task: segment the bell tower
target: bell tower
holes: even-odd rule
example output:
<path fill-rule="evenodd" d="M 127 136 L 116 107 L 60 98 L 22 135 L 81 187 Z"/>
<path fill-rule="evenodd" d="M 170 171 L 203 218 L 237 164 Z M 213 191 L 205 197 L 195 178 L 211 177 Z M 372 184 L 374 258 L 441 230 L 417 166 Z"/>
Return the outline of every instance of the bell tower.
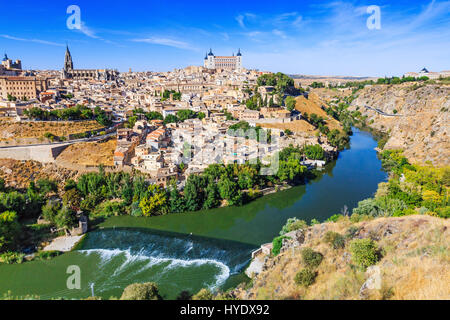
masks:
<path fill-rule="evenodd" d="M 64 65 L 64 71 L 74 70 L 73 69 L 73 63 L 70 51 L 69 50 L 68 46 L 66 46 L 65 60 Z"/>

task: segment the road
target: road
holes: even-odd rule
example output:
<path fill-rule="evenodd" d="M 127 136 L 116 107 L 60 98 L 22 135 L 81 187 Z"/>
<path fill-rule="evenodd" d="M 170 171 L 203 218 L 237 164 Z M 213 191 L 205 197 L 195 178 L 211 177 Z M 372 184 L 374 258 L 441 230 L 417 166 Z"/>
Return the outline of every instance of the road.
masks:
<path fill-rule="evenodd" d="M 385 116 L 394 117 L 401 117 L 404 115 L 394 114 L 388 114 L 379 109 L 367 106 L 366 104 L 365 107 L 365 108 L 371 110 L 375 111 L 376 112 L 381 115 Z"/>
<path fill-rule="evenodd" d="M 0 149 L 9 149 L 16 148 L 44 146 L 50 146 L 55 145 L 53 146 L 61 145 L 78 143 L 85 142 L 91 142 L 100 141 L 109 138 L 113 136 L 116 136 L 116 132 L 114 132 L 101 136 L 96 136 L 87 138 L 77 139 L 52 143 L 34 144 L 24 145 L 8 146 L 4 146 L 0 147 Z"/>

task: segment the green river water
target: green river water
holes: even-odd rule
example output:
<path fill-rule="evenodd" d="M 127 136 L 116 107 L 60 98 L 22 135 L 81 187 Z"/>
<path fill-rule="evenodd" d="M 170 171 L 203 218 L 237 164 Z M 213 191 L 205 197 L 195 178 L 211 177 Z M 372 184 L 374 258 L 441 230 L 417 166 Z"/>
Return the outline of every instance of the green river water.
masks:
<path fill-rule="evenodd" d="M 351 210 L 361 200 L 373 195 L 379 183 L 386 180 L 387 176 L 383 171 L 375 150 L 376 142 L 370 134 L 355 129 L 351 141 L 351 149 L 341 152 L 338 160 L 328 165 L 323 175 L 307 184 L 258 199 L 242 207 L 230 207 L 192 213 L 170 215 L 150 218 L 114 217 L 101 224 L 99 229 L 88 234 L 79 249 L 48 261 L 36 261 L 15 265 L 0 265 L 0 295 L 10 290 L 13 296 L 36 295 L 43 299 L 58 298 L 78 299 L 90 296 L 93 284 L 95 295 L 107 298 L 114 296 L 119 297 L 124 288 L 131 283 L 152 281 L 157 283 L 164 298 L 174 299 L 183 289 L 195 293 L 203 287 L 216 288 L 227 288 L 243 280 L 242 272 L 250 260 L 250 253 L 262 244 L 272 241 L 288 218 L 295 217 L 309 221 L 314 218 L 323 221 L 346 206 Z M 80 266 L 81 273 L 81 289 L 67 290 L 67 268 L 72 265 Z"/>

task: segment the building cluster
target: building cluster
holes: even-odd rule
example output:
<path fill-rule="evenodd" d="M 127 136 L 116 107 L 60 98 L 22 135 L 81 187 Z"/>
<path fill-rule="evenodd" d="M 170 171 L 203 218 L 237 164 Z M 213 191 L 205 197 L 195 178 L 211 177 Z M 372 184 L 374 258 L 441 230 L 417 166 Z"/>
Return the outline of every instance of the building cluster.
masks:
<path fill-rule="evenodd" d="M 450 70 L 443 71 L 439 72 L 430 72 L 427 68 L 423 68 L 421 71 L 417 72 L 409 72 L 404 75 L 406 77 L 415 77 L 413 78 L 427 77 L 432 80 L 436 80 L 440 78 L 446 78 L 450 77 Z"/>
<path fill-rule="evenodd" d="M 114 166 L 129 170 L 135 169 L 145 173 L 158 184 L 165 185 L 173 178 L 181 178 L 190 174 L 203 171 L 208 165 L 215 163 L 241 163 L 258 158 L 263 161 L 277 150 L 271 143 L 256 143 L 256 137 L 236 136 L 230 133 L 230 126 L 246 121 L 247 127 L 254 128 L 265 123 L 284 123 L 300 119 L 300 114 L 277 105 L 277 97 L 274 86 L 258 87 L 258 93 L 266 100 L 273 98 L 275 105 L 252 110 L 246 108 L 246 101 L 254 94 L 258 79 L 263 73 L 256 70 L 248 70 L 242 67 L 242 55 L 239 49 L 237 56 L 225 57 L 216 56 L 210 51 L 203 66 L 191 66 L 166 72 L 129 72 L 120 73 L 112 70 L 84 70 L 74 69 L 71 53 L 67 47 L 63 71 L 33 71 L 32 75 L 0 78 L 1 95 L 4 100 L 0 102 L 0 116 L 12 116 L 25 121 L 24 110 L 34 106 L 49 111 L 82 105 L 91 109 L 100 108 L 108 118 L 112 120 L 117 128 L 117 147 L 114 153 Z M 271 129 L 272 136 L 280 140 L 279 145 L 288 146 L 295 141 L 280 129 Z M 183 110 L 190 110 L 193 117 L 184 121 L 163 121 L 170 116 L 179 117 Z M 7 95 L 15 95 L 18 100 L 8 101 Z"/>

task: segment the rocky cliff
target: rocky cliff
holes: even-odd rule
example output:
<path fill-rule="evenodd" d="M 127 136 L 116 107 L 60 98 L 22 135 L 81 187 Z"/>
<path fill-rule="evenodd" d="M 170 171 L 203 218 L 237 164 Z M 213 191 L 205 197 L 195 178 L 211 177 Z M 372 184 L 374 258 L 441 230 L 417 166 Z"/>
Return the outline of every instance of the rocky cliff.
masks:
<path fill-rule="evenodd" d="M 429 161 L 438 166 L 450 165 L 449 115 L 450 109 L 450 85 L 444 84 L 433 84 L 405 83 L 397 85 L 380 85 L 368 86 L 356 93 L 356 99 L 352 102 L 350 109 L 359 111 L 367 117 L 367 125 L 390 135 L 384 149 L 403 149 L 406 157 L 413 162 L 422 163 Z"/>
<path fill-rule="evenodd" d="M 250 287 L 237 288 L 232 294 L 242 299 L 415 299 L 450 299 L 450 262 L 449 249 L 450 239 L 450 221 L 428 216 L 408 216 L 399 218 L 383 218 L 355 223 L 351 222 L 349 218 L 342 218 L 337 222 L 320 224 L 297 231 L 293 237 L 284 240 L 280 254 L 263 258 L 263 271 L 254 278 Z M 352 242 L 359 239 L 370 239 L 375 245 L 378 256 L 376 263 L 365 269 L 358 268 L 358 262 L 369 260 L 370 256 L 360 248 L 352 249 Z M 305 248 L 314 251 L 315 255 L 304 255 Z M 365 260 L 361 260 L 356 254 L 362 255 Z M 311 269 L 308 264 L 317 264 Z M 300 272 L 304 277 L 297 276 Z"/>

